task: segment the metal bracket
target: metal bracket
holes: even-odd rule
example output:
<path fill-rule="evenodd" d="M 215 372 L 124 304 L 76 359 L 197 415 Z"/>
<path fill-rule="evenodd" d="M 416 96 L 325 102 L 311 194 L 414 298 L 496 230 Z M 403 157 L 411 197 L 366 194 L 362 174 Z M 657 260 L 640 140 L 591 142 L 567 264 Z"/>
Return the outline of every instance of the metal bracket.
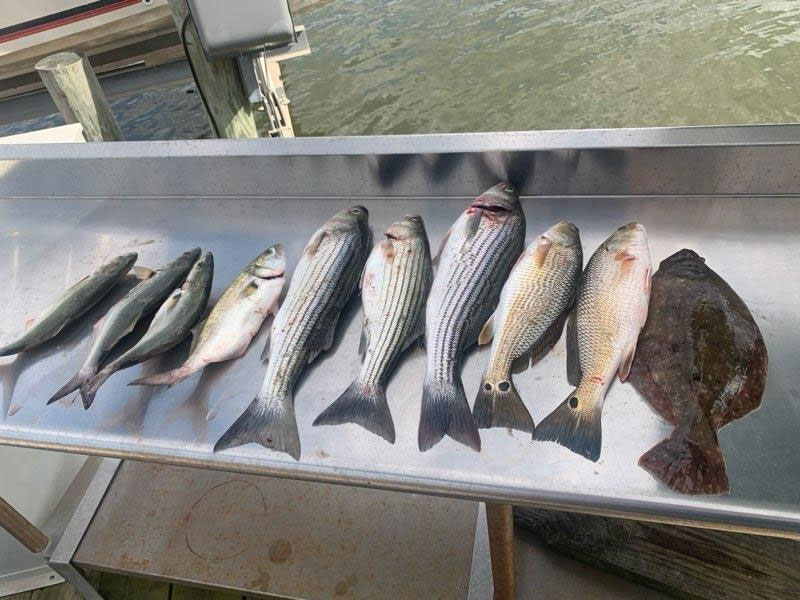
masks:
<path fill-rule="evenodd" d="M 95 474 L 77 505 L 59 540 L 48 557 L 48 565 L 68 582 L 82 595 L 85 600 L 103 600 L 100 595 L 77 568 L 71 562 L 75 553 L 122 461 L 118 459 L 107 458 L 102 460 Z"/>

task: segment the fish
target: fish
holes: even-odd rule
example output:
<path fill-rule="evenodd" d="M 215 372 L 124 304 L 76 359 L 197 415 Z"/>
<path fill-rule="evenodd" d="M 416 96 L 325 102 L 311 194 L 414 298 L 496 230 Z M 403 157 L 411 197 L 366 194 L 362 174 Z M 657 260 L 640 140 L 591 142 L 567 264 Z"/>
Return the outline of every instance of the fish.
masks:
<path fill-rule="evenodd" d="M 130 333 L 141 319 L 153 312 L 176 287 L 181 284 L 201 252 L 198 247 L 184 253 L 158 271 L 151 273 L 149 278 L 139 283 L 108 311 L 104 318 L 95 325 L 92 347 L 84 363 L 78 372 L 49 399 L 48 405 L 76 390 L 80 390 L 84 407 L 87 411 L 93 402 L 85 392 L 85 388 L 98 372 L 102 362 L 120 340 Z"/>
<path fill-rule="evenodd" d="M 651 264 L 646 227 L 635 222 L 619 228 L 594 252 L 580 278 L 575 306 L 567 326 L 567 367 L 569 383 L 576 387 L 561 404 L 540 423 L 533 434 L 533 440 L 556 442 L 594 462 L 600 459 L 602 441 L 601 418 L 603 401 L 616 373 L 623 383 L 628 377 L 635 353 L 638 336 L 647 318 L 651 281 Z"/>
<path fill-rule="evenodd" d="M 430 292 L 426 309 L 426 332 L 427 362 L 424 380 L 418 436 L 418 448 L 424 452 L 436 445 L 445 435 L 475 450 L 480 452 L 480 437 L 467 401 L 460 375 L 462 358 L 466 350 L 475 343 L 482 328 L 497 305 L 503 283 L 524 247 L 525 219 L 517 191 L 513 185 L 504 182 L 494 186 L 476 198 L 455 222 L 441 244 L 439 264 Z"/>
<path fill-rule="evenodd" d="M 176 288 L 158 309 L 150 323 L 147 332 L 133 347 L 111 362 L 103 366 L 97 374 L 83 389 L 84 396 L 91 402 L 101 385 L 115 372 L 138 364 L 169 350 L 185 339 L 194 325 L 200 320 L 206 307 L 212 284 L 214 263 L 212 254 L 207 252 L 195 262 L 181 287 Z"/>
<path fill-rule="evenodd" d="M 574 224 L 564 221 L 553 226 L 531 243 L 515 265 L 503 287 L 496 312 L 487 322 L 479 337 L 478 344 L 486 344 L 493 338 L 489 362 L 480 384 L 473 408 L 473 417 L 478 428 L 505 427 L 533 434 L 535 427 L 534 421 L 515 387 L 511 374 L 522 372 L 546 355 L 561 337 L 565 322 L 573 303 L 583 264 L 582 248 L 578 229 Z"/>
<path fill-rule="evenodd" d="M 424 334 L 424 307 L 433 277 L 433 270 L 428 239 L 422 218 L 417 215 L 407 215 L 386 229 L 384 239 L 374 247 L 367 260 L 361 283 L 361 292 L 363 308 L 363 324 L 359 352 L 364 360 L 360 374 L 342 394 L 315 419 L 314 426 L 355 423 L 394 444 L 395 428 L 386 398 L 386 385 L 396 363 L 403 351 Z"/>
<path fill-rule="evenodd" d="M 282 244 L 275 244 L 270 246 L 251 261 L 229 285 L 200 326 L 189 355 L 182 365 L 172 370 L 134 380 L 129 385 L 171 386 L 184 380 L 209 364 L 234 359 L 243 355 L 268 316 L 275 313 L 285 280 L 286 260 Z"/>
<path fill-rule="evenodd" d="M 745 303 L 726 281 L 705 264 L 705 260 L 692 250 L 683 249 L 662 261 L 653 279 L 650 315 L 640 336 L 637 353 L 631 369 L 629 381 L 656 412 L 674 428 L 668 437 L 641 456 L 639 465 L 674 491 L 686 494 L 721 494 L 730 491 L 725 463 L 716 432 L 729 423 L 757 409 L 761 404 L 768 374 L 768 355 L 763 336 Z"/>
<path fill-rule="evenodd" d="M 285 299 L 273 322 L 270 339 L 264 353 L 268 358 L 267 371 L 260 390 L 252 402 L 215 444 L 214 453 L 249 443 L 257 443 L 269 449 L 286 453 L 299 461 L 301 454 L 301 446 L 294 409 L 293 388 L 302 370 L 333 344 L 336 327 L 342 309 L 356 290 L 370 247 L 370 235 L 367 209 L 362 206 L 353 206 L 334 215 L 315 232 L 305 247 L 294 273 Z"/>
<path fill-rule="evenodd" d="M 94 306 L 130 271 L 137 259 L 137 253 L 131 253 L 118 256 L 104 264 L 91 274 L 86 276 L 71 286 L 43 311 L 27 331 L 13 341 L 0 348 L 0 356 L 9 356 L 32 349 L 54 338 L 68 325 L 72 323 Z"/>

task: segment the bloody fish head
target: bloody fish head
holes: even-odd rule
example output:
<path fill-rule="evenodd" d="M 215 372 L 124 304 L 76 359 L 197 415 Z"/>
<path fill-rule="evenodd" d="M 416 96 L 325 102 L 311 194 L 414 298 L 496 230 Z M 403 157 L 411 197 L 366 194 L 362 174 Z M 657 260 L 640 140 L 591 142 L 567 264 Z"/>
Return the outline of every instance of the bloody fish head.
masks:
<path fill-rule="evenodd" d="M 246 271 L 256 277 L 263 279 L 271 279 L 283 276 L 285 271 L 286 261 L 282 244 L 274 244 L 260 254 L 246 267 Z"/>

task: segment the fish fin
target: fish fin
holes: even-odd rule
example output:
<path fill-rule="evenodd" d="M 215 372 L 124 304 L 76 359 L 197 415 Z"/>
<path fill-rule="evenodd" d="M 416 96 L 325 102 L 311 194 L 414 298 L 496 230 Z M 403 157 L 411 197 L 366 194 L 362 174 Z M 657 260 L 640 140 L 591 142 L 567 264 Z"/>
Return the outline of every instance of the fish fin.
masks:
<path fill-rule="evenodd" d="M 383 438 L 390 443 L 395 443 L 395 431 L 393 421 L 386 398 L 385 389 L 375 386 L 365 385 L 356 380 L 330 405 L 314 420 L 313 426 L 326 425 L 334 425 L 346 423 L 354 423 Z"/>
<path fill-rule="evenodd" d="M 365 355 L 369 345 L 369 331 L 368 322 L 365 316 L 363 323 L 359 344 L 358 352 L 363 361 L 364 354 Z"/>
<path fill-rule="evenodd" d="M 0 348 L 0 357 L 14 355 L 26 350 L 26 344 L 22 343 L 18 340 Z"/>
<path fill-rule="evenodd" d="M 432 260 L 432 265 L 436 267 L 439 263 L 444 249 L 451 234 L 452 228 L 450 228 L 446 233 L 440 243 L 436 253 Z"/>
<path fill-rule="evenodd" d="M 425 311 L 422 310 L 415 326 L 409 334 L 404 350 L 410 346 L 415 342 L 419 342 L 423 346 L 425 327 Z"/>
<path fill-rule="evenodd" d="M 145 281 L 153 277 L 157 272 L 147 267 L 137 265 L 137 266 L 132 267 L 131 271 L 139 280 Z"/>
<path fill-rule="evenodd" d="M 573 310 L 569 317 L 567 324 L 567 377 L 569 384 L 577 387 L 582 377 L 579 356 L 577 337 L 576 310 Z"/>
<path fill-rule="evenodd" d="M 166 317 L 175 307 L 178 303 L 178 301 L 183 294 L 182 288 L 176 288 L 170 295 L 161 305 L 153 317 L 150 323 L 150 327 Z"/>
<path fill-rule="evenodd" d="M 27 319 L 24 324 L 24 328 L 26 331 L 30 329 L 34 324 L 36 322 L 36 318 L 34 317 L 30 317 L 32 318 Z"/>
<path fill-rule="evenodd" d="M 130 382 L 129 385 L 172 386 L 186 379 L 201 368 L 185 363 L 177 368 L 172 370 L 157 374 L 136 379 Z"/>
<path fill-rule="evenodd" d="M 337 313 L 332 320 L 323 327 L 321 333 L 318 339 L 318 345 L 311 347 L 307 364 L 311 363 L 323 352 L 327 351 L 333 344 L 335 337 L 336 326 L 339 316 Z"/>
<path fill-rule="evenodd" d="M 269 449 L 287 453 L 296 460 L 300 460 L 301 452 L 300 440 L 293 407 L 290 399 L 277 406 L 266 406 L 256 397 L 243 413 L 219 439 L 215 445 L 213 451 L 217 452 L 250 443 L 257 443 Z"/>
<path fill-rule="evenodd" d="M 316 253 L 327 234 L 326 230 L 317 230 L 304 248 L 304 252 L 308 257 L 312 257 Z"/>
<path fill-rule="evenodd" d="M 562 334 L 565 322 L 568 316 L 568 312 L 566 310 L 562 315 L 558 317 L 538 339 L 531 348 L 514 361 L 512 365 L 512 373 L 517 374 L 536 364 L 546 356 L 553 348 L 556 345 Z"/>
<path fill-rule="evenodd" d="M 394 260 L 396 253 L 393 243 L 390 239 L 387 239 L 382 242 L 379 245 L 382 254 L 387 263 L 391 264 Z"/>
<path fill-rule="evenodd" d="M 96 373 L 96 369 L 88 368 L 83 367 L 49 399 L 47 403 L 48 405 L 85 386 L 88 381 L 94 377 Z M 87 410 L 91 404 L 91 401 L 87 404 L 84 398 L 84 406 Z"/>
<path fill-rule="evenodd" d="M 702 418 L 692 426 L 688 433 L 681 427 L 674 429 L 670 436 L 649 450 L 640 457 L 638 464 L 644 469 L 671 489 L 684 494 L 721 494 L 729 492 L 729 485 L 724 458 L 717 441 L 716 433 L 706 417 Z"/>
<path fill-rule="evenodd" d="M 244 297 L 248 297 L 252 295 L 257 290 L 259 286 L 257 278 L 253 277 L 247 285 L 240 291 L 240 296 Z"/>
<path fill-rule="evenodd" d="M 627 350 L 619 367 L 618 372 L 618 377 L 621 382 L 625 382 L 630 372 L 635 354 L 636 346 L 636 342 L 634 342 Z"/>
<path fill-rule="evenodd" d="M 552 242 L 546 238 L 541 238 L 538 243 L 533 253 L 533 257 L 535 262 L 537 266 L 541 267 L 543 266 L 547 256 L 549 253 L 552 246 Z"/>
<path fill-rule="evenodd" d="M 594 462 L 598 460 L 601 452 L 602 436 L 601 423 L 602 405 L 595 403 L 578 405 L 574 392 L 540 423 L 533 434 L 533 439 L 540 441 L 553 441 Z"/>
<path fill-rule="evenodd" d="M 418 444 L 420 451 L 426 451 L 434 446 L 446 435 L 459 442 L 479 452 L 481 446 L 480 435 L 473 419 L 461 382 L 429 382 L 424 382 L 420 421 L 418 433 Z"/>
<path fill-rule="evenodd" d="M 494 385 L 487 382 L 484 376 L 480 384 L 472 412 L 475 423 L 478 428 L 503 427 L 527 432 L 533 434 L 535 427 L 534 421 L 522 400 L 511 378 Z"/>
<path fill-rule="evenodd" d="M 493 313 L 486 322 L 483 327 L 479 335 L 478 340 L 478 345 L 484 345 L 489 343 L 492 339 L 494 335 L 494 319 L 495 315 Z"/>
<path fill-rule="evenodd" d="M 518 374 L 523 372 L 528 369 L 531 365 L 531 351 L 528 351 L 513 361 L 511 367 L 511 374 Z"/>
<path fill-rule="evenodd" d="M 108 378 L 116 372 L 117 368 L 107 368 L 112 365 L 109 365 L 100 370 L 97 374 L 80 387 L 80 390 L 84 406 L 87 410 L 92 404 L 96 394 L 99 389 Z"/>
<path fill-rule="evenodd" d="M 200 321 L 190 329 L 190 333 L 192 340 L 190 347 L 189 354 L 190 355 L 194 352 L 198 343 L 200 334 L 206 322 L 207 317 Z"/>
<path fill-rule="evenodd" d="M 268 332 L 264 347 L 260 355 L 260 361 L 265 364 L 269 362 L 269 358 L 271 347 L 271 330 Z"/>

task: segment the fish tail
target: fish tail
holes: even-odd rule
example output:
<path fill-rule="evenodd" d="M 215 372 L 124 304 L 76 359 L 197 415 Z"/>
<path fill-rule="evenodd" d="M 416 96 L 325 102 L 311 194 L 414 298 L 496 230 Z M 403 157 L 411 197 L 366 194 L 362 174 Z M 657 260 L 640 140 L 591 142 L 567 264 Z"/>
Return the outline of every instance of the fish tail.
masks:
<path fill-rule="evenodd" d="M 249 443 L 257 443 L 267 448 L 287 453 L 296 460 L 300 460 L 301 448 L 299 435 L 291 398 L 279 403 L 272 403 L 268 405 L 256 397 L 244 412 L 220 438 L 214 446 L 214 453 Z"/>
<path fill-rule="evenodd" d="M 102 369 L 95 375 L 83 384 L 80 387 L 81 394 L 84 406 L 87 410 L 91 406 L 98 390 L 115 371 L 115 369 L 110 369 L 107 367 Z"/>
<path fill-rule="evenodd" d="M 601 425 L 602 403 L 594 401 L 580 401 L 574 392 L 540 423 L 533 434 L 533 439 L 541 441 L 553 441 L 594 462 L 598 460 L 601 452 L 602 434 Z"/>
<path fill-rule="evenodd" d="M 0 357 L 13 355 L 21 352 L 27 348 L 24 343 L 17 342 L 13 342 L 5 346 L 0 347 Z"/>
<path fill-rule="evenodd" d="M 424 384 L 420 420 L 418 434 L 418 443 L 420 451 L 426 451 L 434 446 L 446 435 L 476 451 L 480 451 L 481 445 L 480 435 L 474 421 L 460 381 L 439 381 L 431 382 L 426 380 Z"/>
<path fill-rule="evenodd" d="M 96 368 L 91 368 L 83 367 L 48 400 L 47 405 L 51 404 L 73 392 L 83 388 L 96 374 Z M 91 401 L 87 402 L 82 392 L 84 408 L 87 409 L 91 406 Z"/>
<path fill-rule="evenodd" d="M 488 382 L 485 374 L 477 394 L 472 413 L 475 422 L 478 428 L 504 427 L 527 432 L 532 434 L 535 429 L 534 421 L 522 400 L 513 382 L 510 377 L 498 382 Z"/>
<path fill-rule="evenodd" d="M 130 382 L 128 385 L 172 386 L 186 379 L 199 370 L 199 367 L 188 363 L 187 363 L 173 370 L 157 374 L 136 379 Z"/>
<path fill-rule="evenodd" d="M 364 384 L 357 379 L 329 406 L 315 419 L 313 425 L 334 425 L 346 423 L 355 423 L 393 444 L 395 440 L 395 431 L 384 388 L 378 385 Z"/>
<path fill-rule="evenodd" d="M 678 426 L 670 436 L 649 450 L 640 457 L 638 464 L 673 490 L 686 494 L 723 494 L 730 489 L 723 455 L 717 441 L 716 433 L 707 418 L 703 417 L 687 431 Z"/>

